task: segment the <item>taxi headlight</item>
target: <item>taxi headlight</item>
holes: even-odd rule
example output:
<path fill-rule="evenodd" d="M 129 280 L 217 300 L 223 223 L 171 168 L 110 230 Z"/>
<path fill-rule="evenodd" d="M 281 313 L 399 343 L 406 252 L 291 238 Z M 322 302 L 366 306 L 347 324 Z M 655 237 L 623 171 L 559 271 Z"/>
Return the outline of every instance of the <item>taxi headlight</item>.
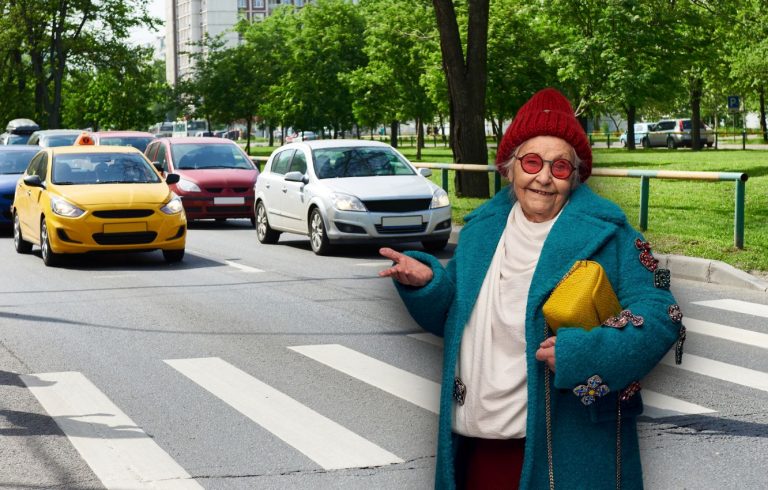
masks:
<path fill-rule="evenodd" d="M 181 200 L 178 196 L 174 195 L 172 199 L 161 208 L 161 211 L 167 214 L 171 215 L 179 213 L 183 211 L 183 205 Z"/>
<path fill-rule="evenodd" d="M 368 210 L 361 201 L 356 197 L 351 195 L 340 193 L 331 193 L 331 199 L 335 208 L 342 211 L 352 211 L 365 212 Z"/>
<path fill-rule="evenodd" d="M 186 192 L 201 192 L 200 187 L 195 183 L 191 181 L 181 178 L 177 184 L 178 188 Z"/>
<path fill-rule="evenodd" d="M 449 198 L 447 192 L 441 188 L 439 188 L 434 192 L 431 203 L 430 208 L 432 209 L 450 206 Z"/>
<path fill-rule="evenodd" d="M 61 216 L 75 218 L 83 215 L 85 211 L 63 199 L 51 195 L 51 208 L 54 213 Z"/>

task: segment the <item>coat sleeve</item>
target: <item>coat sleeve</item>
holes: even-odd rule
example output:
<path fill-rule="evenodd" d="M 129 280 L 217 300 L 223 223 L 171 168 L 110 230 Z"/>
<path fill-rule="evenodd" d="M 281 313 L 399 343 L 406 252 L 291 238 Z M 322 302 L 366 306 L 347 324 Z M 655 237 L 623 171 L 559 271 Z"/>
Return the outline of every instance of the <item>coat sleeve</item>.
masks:
<path fill-rule="evenodd" d="M 616 261 L 617 266 L 613 271 L 611 281 L 623 310 L 629 310 L 633 315 L 642 317 L 642 325 L 636 327 L 630 322 L 621 329 L 603 326 L 596 327 L 589 331 L 579 328 L 559 328 L 555 348 L 555 388 L 570 389 L 583 384 L 593 375 L 598 375 L 611 391 L 617 391 L 642 378 L 657 364 L 677 339 L 681 325 L 678 319 L 673 319 L 669 309 L 676 301 L 668 289 L 654 286 L 654 273 L 638 259 L 641 251 L 636 245 L 636 240 L 642 240 L 642 236 L 626 224 L 620 228 L 612 241 L 594 258 L 600 263 L 602 258 L 607 263 Z"/>
<path fill-rule="evenodd" d="M 446 319 L 455 294 L 455 262 L 453 258 L 445 267 L 433 256 L 422 252 L 408 250 L 407 255 L 429 266 L 433 272 L 433 277 L 431 281 L 422 287 L 412 287 L 394 281 L 397 290 L 410 314 L 419 325 L 426 330 L 443 338 Z"/>

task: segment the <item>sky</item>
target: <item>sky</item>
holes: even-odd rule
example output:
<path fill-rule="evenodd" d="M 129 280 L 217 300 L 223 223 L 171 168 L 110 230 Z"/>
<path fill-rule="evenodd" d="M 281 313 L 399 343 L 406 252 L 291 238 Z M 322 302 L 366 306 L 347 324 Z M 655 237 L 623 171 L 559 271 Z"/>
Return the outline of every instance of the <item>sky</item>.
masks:
<path fill-rule="evenodd" d="M 131 42 L 141 45 L 149 43 L 154 45 L 156 37 L 165 35 L 164 28 L 161 24 L 158 31 L 152 32 L 145 28 L 133 30 L 130 37 Z M 148 11 L 151 16 L 165 20 L 165 0 L 150 0 L 148 7 Z"/>

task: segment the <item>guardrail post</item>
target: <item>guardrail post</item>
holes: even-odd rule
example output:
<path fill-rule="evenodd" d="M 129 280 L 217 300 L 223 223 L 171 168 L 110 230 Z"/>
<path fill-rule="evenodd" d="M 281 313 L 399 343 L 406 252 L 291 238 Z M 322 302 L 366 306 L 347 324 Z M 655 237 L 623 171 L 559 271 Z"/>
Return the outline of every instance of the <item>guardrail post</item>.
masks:
<path fill-rule="evenodd" d="M 745 182 L 742 180 L 736 180 L 735 199 L 734 235 L 734 244 L 736 248 L 743 249 L 744 241 L 744 218 L 745 196 Z"/>
<path fill-rule="evenodd" d="M 494 173 L 494 194 L 496 194 L 500 191 L 501 187 L 501 175 L 498 171 Z"/>
<path fill-rule="evenodd" d="M 640 195 L 639 228 L 640 226 L 641 231 L 646 231 L 648 226 L 648 212 L 649 190 L 649 184 L 650 178 L 647 176 L 641 176 L 640 181 L 641 186 Z"/>
<path fill-rule="evenodd" d="M 607 148 L 610 149 L 611 145 L 610 137 L 610 133 L 606 133 L 607 141 Z"/>
<path fill-rule="evenodd" d="M 742 133 L 742 149 L 745 150 L 746 148 L 746 130 L 743 130 Z"/>
<path fill-rule="evenodd" d="M 447 192 L 449 191 L 448 186 L 448 169 L 443 169 L 441 170 L 442 178 L 442 188 Z"/>

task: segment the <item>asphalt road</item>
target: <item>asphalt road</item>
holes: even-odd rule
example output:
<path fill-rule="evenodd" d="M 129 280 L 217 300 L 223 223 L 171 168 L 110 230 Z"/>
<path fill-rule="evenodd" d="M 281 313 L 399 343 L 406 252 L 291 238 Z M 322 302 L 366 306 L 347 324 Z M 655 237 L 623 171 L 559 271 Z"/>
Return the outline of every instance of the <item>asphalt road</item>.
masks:
<path fill-rule="evenodd" d="M 375 247 L 344 247 L 331 257 L 315 257 L 304 237 L 284 235 L 277 246 L 260 246 L 247 220 L 233 220 L 224 224 L 200 223 L 191 228 L 184 262 L 167 266 L 160 253 L 99 255 L 69 259 L 59 268 L 45 268 L 38 254 L 16 255 L 10 235 L 0 235 L 0 455 L 0 488 L 198 488 L 217 489 L 348 488 L 419 489 L 433 486 L 436 421 L 435 399 L 441 368 L 440 340 L 423 334 L 407 314 L 389 282 L 375 276 L 389 262 L 378 258 Z M 639 424 L 646 488 L 766 488 L 768 477 L 764 465 L 768 442 L 768 296 L 761 293 L 673 279 L 672 288 L 687 318 L 688 338 L 683 368 L 660 364 L 643 382 L 646 411 Z M 439 256 L 448 260 L 451 248 Z"/>

